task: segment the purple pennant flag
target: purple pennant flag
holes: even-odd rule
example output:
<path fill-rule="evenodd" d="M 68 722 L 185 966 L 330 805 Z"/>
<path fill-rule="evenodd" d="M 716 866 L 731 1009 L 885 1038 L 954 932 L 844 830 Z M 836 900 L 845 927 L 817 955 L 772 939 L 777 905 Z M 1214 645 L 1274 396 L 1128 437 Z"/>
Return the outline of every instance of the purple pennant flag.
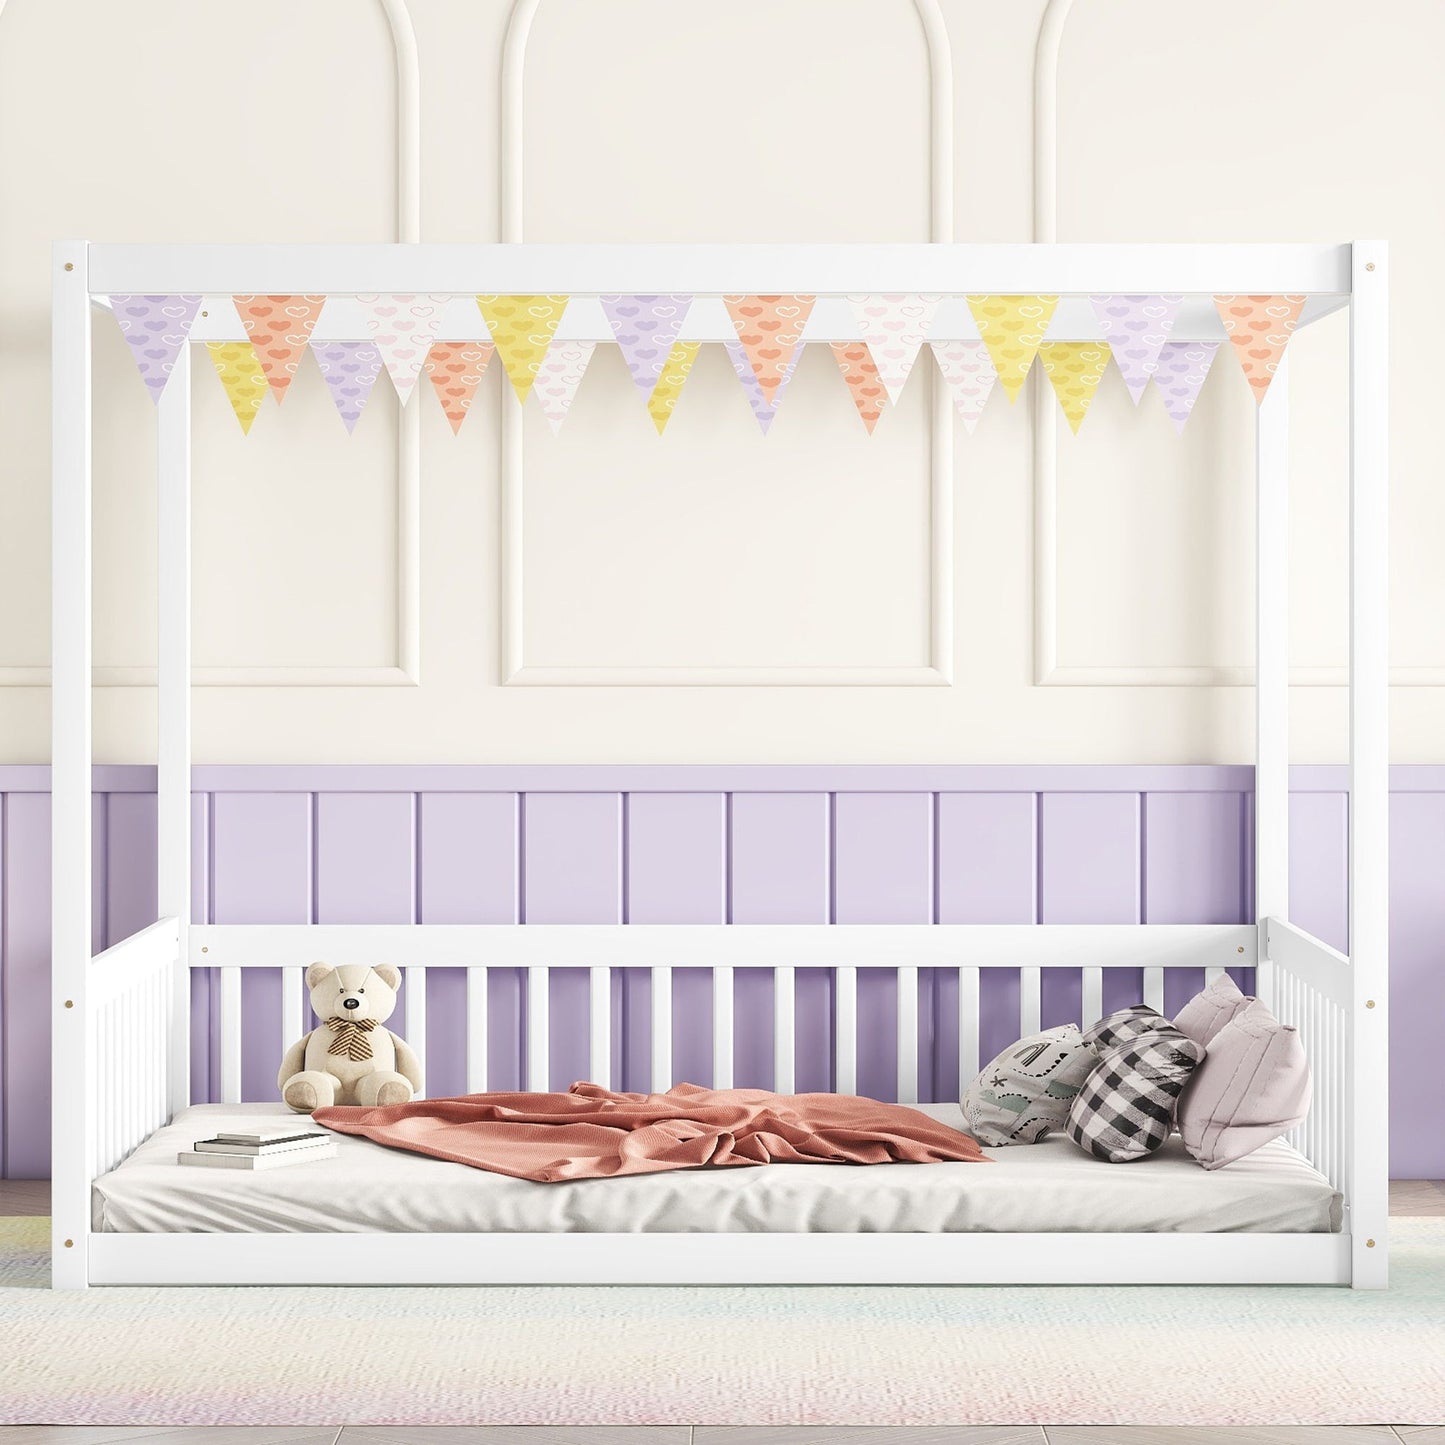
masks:
<path fill-rule="evenodd" d="M 693 301 L 691 295 L 604 295 L 599 298 L 609 324 L 634 382 L 645 396 L 651 396 Z"/>
<path fill-rule="evenodd" d="M 381 349 L 369 341 L 312 342 L 311 346 L 335 406 L 349 434 L 353 432 L 367 402 L 382 367 Z"/>
<path fill-rule="evenodd" d="M 1133 401 L 1137 405 L 1155 368 L 1161 348 L 1166 344 L 1183 300 L 1182 295 L 1108 295 L 1091 297 L 1094 311 Z"/>
<path fill-rule="evenodd" d="M 770 405 L 745 348 L 740 341 L 725 342 L 726 349 L 753 413 L 764 435 L 768 434 L 783 393 L 795 370 L 805 344 L 799 341 L 790 359 L 781 366 L 781 379 Z"/>
<path fill-rule="evenodd" d="M 1161 347 L 1153 380 L 1163 394 L 1166 410 L 1178 433 L 1182 434 L 1219 347 L 1220 342 L 1170 342 Z"/>
<path fill-rule="evenodd" d="M 112 310 L 136 361 L 143 381 L 153 401 L 158 402 L 172 371 L 176 359 L 185 345 L 202 300 L 201 295 L 115 295 L 110 297 Z"/>

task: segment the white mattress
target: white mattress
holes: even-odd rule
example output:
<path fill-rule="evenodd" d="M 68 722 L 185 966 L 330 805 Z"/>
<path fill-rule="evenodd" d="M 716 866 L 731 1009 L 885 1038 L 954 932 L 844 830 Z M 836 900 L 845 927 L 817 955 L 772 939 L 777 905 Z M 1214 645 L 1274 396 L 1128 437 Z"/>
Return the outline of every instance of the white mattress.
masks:
<path fill-rule="evenodd" d="M 548 1184 L 519 1180 L 337 1134 L 338 1157 L 265 1172 L 183 1168 L 175 1154 L 222 1128 L 268 1127 L 291 1116 L 283 1105 L 193 1105 L 93 1185 L 93 1228 L 123 1233 L 498 1232 L 1329 1232 L 1340 1229 L 1340 1195 L 1296 1150 L 1278 1140 L 1234 1165 L 1209 1173 L 1190 1160 L 1177 1136 L 1149 1159 L 1123 1166 L 1101 1163 L 1058 1136 L 1037 1145 L 985 1150 L 994 1162 L 872 1166 L 778 1165 Z M 924 1105 L 924 1112 L 961 1128 L 957 1105 Z"/>

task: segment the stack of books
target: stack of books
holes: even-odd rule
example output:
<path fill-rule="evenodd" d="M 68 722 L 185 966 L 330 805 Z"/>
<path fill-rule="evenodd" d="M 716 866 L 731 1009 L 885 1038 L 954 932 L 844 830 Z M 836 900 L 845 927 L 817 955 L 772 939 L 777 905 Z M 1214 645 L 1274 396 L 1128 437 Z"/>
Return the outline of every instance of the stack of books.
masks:
<path fill-rule="evenodd" d="M 178 1153 L 178 1161 L 181 1165 L 250 1170 L 272 1169 L 336 1156 L 337 1148 L 332 1135 L 315 1129 L 298 1129 L 293 1126 L 281 1126 L 274 1129 L 248 1132 L 221 1132 L 214 1137 L 196 1142 L 191 1150 Z"/>

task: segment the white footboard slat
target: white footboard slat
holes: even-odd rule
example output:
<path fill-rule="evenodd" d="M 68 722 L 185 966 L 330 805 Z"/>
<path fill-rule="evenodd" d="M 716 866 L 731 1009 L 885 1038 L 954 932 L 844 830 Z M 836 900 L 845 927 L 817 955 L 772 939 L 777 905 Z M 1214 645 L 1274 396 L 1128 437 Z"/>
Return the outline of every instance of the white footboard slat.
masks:
<path fill-rule="evenodd" d="M 790 1095 L 795 1089 L 795 969 L 790 966 L 774 967 L 774 1091 Z"/>
<path fill-rule="evenodd" d="M 545 966 L 533 966 L 528 969 L 526 1074 L 528 1091 L 545 1092 L 550 1088 L 550 972 Z"/>
<path fill-rule="evenodd" d="M 919 1098 L 918 1076 L 919 1070 L 918 1034 L 919 1028 L 919 970 L 914 967 L 904 967 L 897 970 L 897 1101 L 903 1103 L 917 1103 Z"/>
<path fill-rule="evenodd" d="M 650 1046 L 650 1087 L 653 1092 L 661 1092 L 670 1088 L 673 1082 L 672 1029 L 672 970 L 664 965 L 651 969 Z"/>
<path fill-rule="evenodd" d="M 234 966 L 225 966 L 220 969 L 220 1083 L 222 1103 L 241 1103 L 242 1089 L 241 1069 L 242 1057 L 242 1011 L 241 968 Z"/>
<path fill-rule="evenodd" d="M 488 1087 L 489 974 L 487 967 L 473 965 L 466 970 L 466 1036 L 467 1040 L 466 1085 L 469 1092 L 485 1092 Z"/>
<path fill-rule="evenodd" d="M 425 1096 L 425 1076 L 427 1053 L 427 971 L 425 967 L 414 965 L 406 969 L 404 989 L 405 1003 L 405 1037 L 420 1062 L 422 1073 L 422 1085 L 418 1092 L 419 1096 Z"/>
<path fill-rule="evenodd" d="M 1020 969 L 1019 1035 L 1022 1039 L 1041 1030 L 1042 986 L 1041 968 L 1029 966 Z"/>
<path fill-rule="evenodd" d="M 277 1059 L 284 1057 L 285 1052 L 307 1032 L 303 1023 L 304 971 L 298 967 L 288 967 L 281 970 L 280 1052 Z"/>
<path fill-rule="evenodd" d="M 719 966 L 712 970 L 713 982 L 712 1000 L 713 1014 L 712 1064 L 713 1087 L 721 1089 L 732 1088 L 734 1076 L 734 974 L 731 966 Z"/>
<path fill-rule="evenodd" d="M 589 970 L 589 1078 L 607 1088 L 613 1088 L 612 1051 L 612 1011 L 611 1006 L 612 972 L 609 967 L 594 967 Z"/>
<path fill-rule="evenodd" d="M 959 1049 L 959 1089 L 961 1095 L 980 1070 L 980 1039 L 979 1020 L 980 998 L 980 974 L 976 968 L 960 968 L 958 980 Z"/>
<path fill-rule="evenodd" d="M 857 1091 L 857 969 L 850 966 L 837 968 L 835 976 L 834 1039 L 835 1061 L 835 1091 L 841 1094 L 854 1095 Z"/>

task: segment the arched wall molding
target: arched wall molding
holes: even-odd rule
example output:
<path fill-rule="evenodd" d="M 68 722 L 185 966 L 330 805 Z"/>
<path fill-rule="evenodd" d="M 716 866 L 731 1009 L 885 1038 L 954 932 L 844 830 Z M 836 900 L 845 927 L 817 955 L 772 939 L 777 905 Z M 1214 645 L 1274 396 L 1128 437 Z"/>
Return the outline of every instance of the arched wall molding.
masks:
<path fill-rule="evenodd" d="M 928 665 L 923 667 L 590 667 L 531 667 L 524 661 L 524 614 L 525 471 L 520 418 L 513 407 L 502 408 L 500 451 L 500 625 L 501 681 L 506 685 L 625 686 L 883 686 L 951 684 L 953 668 L 953 554 L 954 420 L 946 389 L 933 371 L 930 414 L 930 569 Z M 542 0 L 513 0 L 504 41 L 500 72 L 499 161 L 500 241 L 517 244 L 525 239 L 524 138 L 527 47 Z M 940 0 L 913 0 L 928 58 L 930 97 L 930 241 L 954 241 L 954 122 L 952 46 Z"/>

